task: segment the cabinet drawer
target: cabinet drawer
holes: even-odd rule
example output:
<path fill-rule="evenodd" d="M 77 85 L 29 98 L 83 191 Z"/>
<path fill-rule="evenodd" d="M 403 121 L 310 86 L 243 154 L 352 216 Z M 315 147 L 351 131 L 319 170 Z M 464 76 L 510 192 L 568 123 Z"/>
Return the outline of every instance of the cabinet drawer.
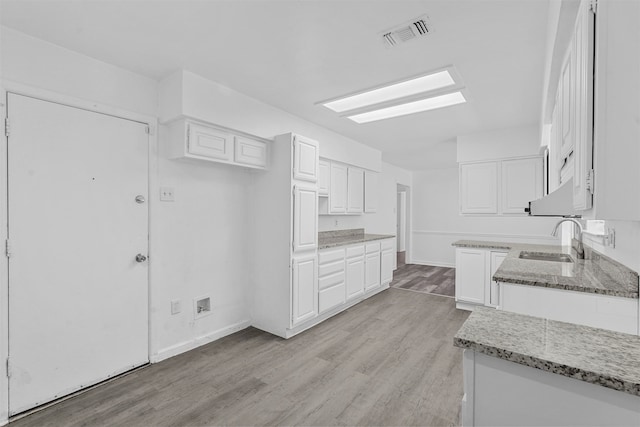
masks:
<path fill-rule="evenodd" d="M 324 277 L 340 272 L 344 273 L 345 268 L 344 257 L 339 260 L 331 263 L 320 265 L 319 270 L 319 277 Z"/>
<path fill-rule="evenodd" d="M 366 253 L 368 254 L 374 252 L 379 252 L 381 247 L 379 242 L 375 242 L 377 243 L 372 243 L 366 244 Z"/>
<path fill-rule="evenodd" d="M 319 291 L 319 309 L 320 313 L 322 313 L 333 308 L 345 303 L 345 286 L 344 282 L 335 286 L 325 289 Z"/>
<path fill-rule="evenodd" d="M 394 248 L 394 239 L 392 239 L 382 240 L 381 245 L 382 251 L 395 249 Z"/>
<path fill-rule="evenodd" d="M 318 285 L 319 289 L 326 289 L 340 284 L 344 284 L 345 280 L 345 272 L 343 271 L 338 273 L 324 277 L 320 278 Z"/>
<path fill-rule="evenodd" d="M 330 263 L 339 260 L 343 260 L 345 256 L 345 251 L 343 247 L 341 249 L 322 251 L 318 253 L 319 259 L 319 265 Z"/>
<path fill-rule="evenodd" d="M 364 255 L 364 245 L 358 245 L 360 246 L 348 247 L 346 250 L 346 257 L 349 258 L 360 256 Z"/>

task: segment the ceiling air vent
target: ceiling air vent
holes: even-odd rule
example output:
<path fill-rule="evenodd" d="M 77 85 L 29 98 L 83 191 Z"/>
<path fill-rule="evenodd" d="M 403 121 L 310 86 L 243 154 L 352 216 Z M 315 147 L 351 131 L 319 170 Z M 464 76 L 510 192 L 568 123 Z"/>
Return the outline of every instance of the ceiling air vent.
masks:
<path fill-rule="evenodd" d="M 433 29 L 427 15 L 410 21 L 395 28 L 382 33 L 382 37 L 384 42 L 387 47 L 393 47 L 406 42 L 429 34 L 433 32 Z"/>

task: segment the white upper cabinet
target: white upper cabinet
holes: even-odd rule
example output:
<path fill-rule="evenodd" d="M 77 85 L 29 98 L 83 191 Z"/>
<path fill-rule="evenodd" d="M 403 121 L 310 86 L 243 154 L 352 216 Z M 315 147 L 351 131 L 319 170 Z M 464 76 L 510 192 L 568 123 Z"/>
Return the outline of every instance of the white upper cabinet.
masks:
<path fill-rule="evenodd" d="M 293 192 L 294 201 L 293 226 L 293 248 L 294 252 L 299 252 L 307 250 L 315 250 L 317 247 L 317 241 L 318 231 L 317 227 L 318 221 L 318 205 L 317 190 L 314 188 L 307 188 L 296 185 Z"/>
<path fill-rule="evenodd" d="M 180 119 L 169 124 L 167 152 L 169 158 L 176 159 L 194 159 L 227 164 L 258 169 L 267 169 L 268 145 L 266 140 L 262 140 L 258 137 L 252 137 L 241 132 L 220 128 L 216 126 L 187 119 Z"/>
<path fill-rule="evenodd" d="M 575 65 L 573 62 L 574 57 L 572 50 L 570 49 L 564 64 L 558 89 L 558 100 L 560 104 L 560 116 L 561 140 L 560 153 L 561 159 L 566 159 L 574 149 L 573 127 L 572 112 L 575 108 L 574 101 L 574 96 L 575 90 L 573 82 L 575 81 Z"/>
<path fill-rule="evenodd" d="M 324 160 L 320 160 L 319 163 L 318 188 L 319 195 L 324 196 L 328 196 L 330 187 L 330 162 Z"/>
<path fill-rule="evenodd" d="M 233 134 L 210 127 L 192 123 L 188 123 L 187 138 L 188 153 L 194 155 L 214 159 L 231 161 L 233 153 Z"/>
<path fill-rule="evenodd" d="M 543 164 L 541 158 L 525 158 L 527 159 L 506 160 L 501 162 L 502 196 L 502 213 L 509 214 L 522 214 L 530 201 L 540 198 L 543 194 Z"/>
<path fill-rule="evenodd" d="M 330 166 L 330 191 L 329 202 L 330 206 L 329 213 L 347 213 L 347 166 L 339 163 L 334 163 L 332 162 Z"/>
<path fill-rule="evenodd" d="M 239 164 L 264 168 L 267 166 L 267 147 L 266 143 L 244 137 L 236 136 L 235 138 L 234 161 Z"/>
<path fill-rule="evenodd" d="M 316 141 L 296 135 L 293 142 L 294 146 L 293 154 L 294 158 L 293 167 L 293 178 L 299 180 L 314 182 L 316 182 L 318 178 L 319 156 L 319 147 Z"/>
<path fill-rule="evenodd" d="M 362 213 L 364 208 L 364 170 L 349 166 L 348 169 L 347 188 L 348 198 L 347 213 Z"/>
<path fill-rule="evenodd" d="M 484 163 L 460 164 L 460 212 L 467 214 L 481 213 L 484 214 L 498 214 L 498 166 L 497 162 L 486 162 Z"/>
<path fill-rule="evenodd" d="M 370 171 L 365 171 L 364 176 L 364 213 L 372 213 L 377 211 L 378 197 L 378 173 Z"/>

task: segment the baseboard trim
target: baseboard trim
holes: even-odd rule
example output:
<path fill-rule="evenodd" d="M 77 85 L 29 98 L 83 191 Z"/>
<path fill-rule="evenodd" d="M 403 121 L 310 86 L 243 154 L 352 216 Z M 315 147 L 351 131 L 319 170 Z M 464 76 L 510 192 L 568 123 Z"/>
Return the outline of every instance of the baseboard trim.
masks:
<path fill-rule="evenodd" d="M 455 268 L 455 263 L 450 263 L 434 261 L 416 260 L 412 260 L 411 264 L 423 265 L 430 266 L 440 267 Z"/>
<path fill-rule="evenodd" d="M 151 363 L 156 363 L 169 358 L 183 353 L 204 345 L 251 326 L 251 320 L 247 319 L 204 335 L 199 336 L 192 339 L 166 348 L 161 350 L 150 358 Z"/>

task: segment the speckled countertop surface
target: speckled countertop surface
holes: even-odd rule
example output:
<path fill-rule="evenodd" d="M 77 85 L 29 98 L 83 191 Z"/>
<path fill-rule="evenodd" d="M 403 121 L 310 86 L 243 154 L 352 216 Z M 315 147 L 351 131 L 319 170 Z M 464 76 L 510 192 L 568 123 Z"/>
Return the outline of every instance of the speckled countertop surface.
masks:
<path fill-rule="evenodd" d="M 454 346 L 469 349 L 491 356 L 572 378 L 599 385 L 640 397 L 640 337 L 633 335 L 562 322 L 480 307 L 472 313 L 454 338 Z"/>
<path fill-rule="evenodd" d="M 503 282 L 584 292 L 637 299 L 639 295 L 639 282 L 638 273 L 615 261 L 585 246 L 586 260 L 580 260 L 575 257 L 575 252 L 566 246 L 523 244 L 462 240 L 453 243 L 454 246 L 461 247 L 508 250 L 507 256 L 492 278 L 498 281 Z M 526 259 L 519 259 L 521 251 L 548 253 L 562 253 L 571 255 L 573 262 L 569 263 Z"/>
<path fill-rule="evenodd" d="M 381 240 L 396 237 L 391 235 L 365 234 L 364 229 L 349 229 L 347 230 L 341 230 L 322 232 L 318 233 L 318 250 L 360 243 L 377 240 Z"/>

